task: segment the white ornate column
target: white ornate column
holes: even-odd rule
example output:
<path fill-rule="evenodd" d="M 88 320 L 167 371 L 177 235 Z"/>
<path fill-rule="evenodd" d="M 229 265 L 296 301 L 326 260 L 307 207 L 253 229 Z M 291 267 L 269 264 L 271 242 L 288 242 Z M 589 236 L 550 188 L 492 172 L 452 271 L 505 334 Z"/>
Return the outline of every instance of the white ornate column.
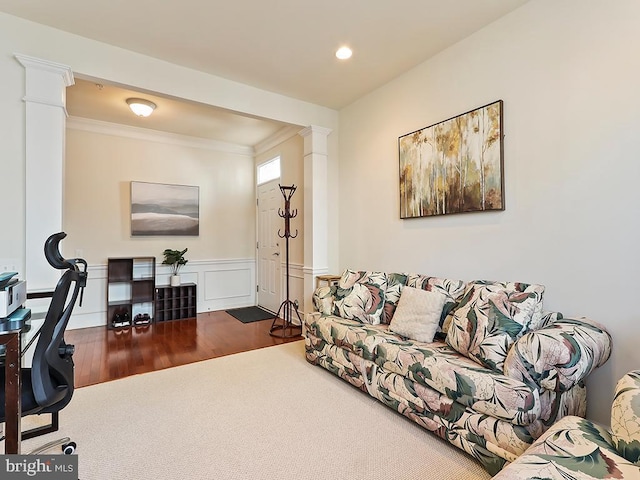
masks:
<path fill-rule="evenodd" d="M 25 180 L 26 204 L 25 259 L 26 267 L 25 276 L 29 291 L 44 290 L 53 290 L 59 278 L 59 272 L 49 265 L 44 256 L 44 243 L 48 236 L 62 230 L 65 141 L 66 111 L 66 87 L 75 84 L 70 67 L 25 55 L 15 54 L 16 59 L 25 67 L 25 95 L 24 100 L 26 105 L 25 146 Z"/>
<path fill-rule="evenodd" d="M 328 142 L 327 137 L 333 131 L 327 128 L 315 126 L 309 126 L 298 133 L 304 138 L 304 281 L 304 299 L 303 312 L 309 312 L 313 310 L 311 297 L 315 288 L 315 276 L 328 273 L 328 177 L 327 172 Z"/>

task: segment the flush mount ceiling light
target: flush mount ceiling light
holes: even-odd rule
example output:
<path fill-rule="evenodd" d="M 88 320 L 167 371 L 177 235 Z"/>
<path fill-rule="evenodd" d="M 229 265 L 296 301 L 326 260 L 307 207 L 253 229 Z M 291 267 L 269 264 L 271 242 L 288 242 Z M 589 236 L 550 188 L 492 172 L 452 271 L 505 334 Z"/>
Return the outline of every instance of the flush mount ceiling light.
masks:
<path fill-rule="evenodd" d="M 126 101 L 133 113 L 139 116 L 144 117 L 148 117 L 154 110 L 156 108 L 156 104 L 147 100 L 138 98 L 128 98 Z"/>
<path fill-rule="evenodd" d="M 352 55 L 352 51 L 349 47 L 343 46 L 337 50 L 335 54 L 338 59 L 344 60 L 349 59 Z"/>

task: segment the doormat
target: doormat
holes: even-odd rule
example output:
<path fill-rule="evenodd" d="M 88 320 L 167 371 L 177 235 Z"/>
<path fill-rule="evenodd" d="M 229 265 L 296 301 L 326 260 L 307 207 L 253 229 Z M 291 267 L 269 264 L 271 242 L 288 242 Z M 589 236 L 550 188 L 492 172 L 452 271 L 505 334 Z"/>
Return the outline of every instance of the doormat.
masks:
<path fill-rule="evenodd" d="M 276 315 L 261 308 L 257 306 L 249 306 L 251 307 L 235 308 L 237 309 L 226 310 L 226 314 L 227 313 L 239 320 L 243 323 L 248 323 L 275 318 Z"/>

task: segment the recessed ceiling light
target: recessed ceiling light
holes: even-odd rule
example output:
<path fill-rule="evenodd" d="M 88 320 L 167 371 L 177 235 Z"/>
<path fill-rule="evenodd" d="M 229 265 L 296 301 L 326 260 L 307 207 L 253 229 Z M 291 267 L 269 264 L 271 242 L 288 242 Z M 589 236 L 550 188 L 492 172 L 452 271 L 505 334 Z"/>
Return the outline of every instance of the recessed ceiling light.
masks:
<path fill-rule="evenodd" d="M 352 51 L 349 47 L 343 46 L 337 50 L 335 54 L 337 58 L 342 60 L 349 59 L 352 55 Z"/>

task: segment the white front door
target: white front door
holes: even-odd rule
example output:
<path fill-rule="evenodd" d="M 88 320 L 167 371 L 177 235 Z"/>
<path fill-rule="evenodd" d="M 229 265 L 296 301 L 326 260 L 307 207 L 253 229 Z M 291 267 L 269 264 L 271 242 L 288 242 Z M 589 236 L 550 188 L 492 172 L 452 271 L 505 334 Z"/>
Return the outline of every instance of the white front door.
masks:
<path fill-rule="evenodd" d="M 258 305 L 273 312 L 277 312 L 280 305 L 281 276 L 280 241 L 278 234 L 278 229 L 281 223 L 278 213 L 278 209 L 281 204 L 281 194 L 278 179 L 258 186 L 258 237 L 257 241 L 258 251 Z"/>

